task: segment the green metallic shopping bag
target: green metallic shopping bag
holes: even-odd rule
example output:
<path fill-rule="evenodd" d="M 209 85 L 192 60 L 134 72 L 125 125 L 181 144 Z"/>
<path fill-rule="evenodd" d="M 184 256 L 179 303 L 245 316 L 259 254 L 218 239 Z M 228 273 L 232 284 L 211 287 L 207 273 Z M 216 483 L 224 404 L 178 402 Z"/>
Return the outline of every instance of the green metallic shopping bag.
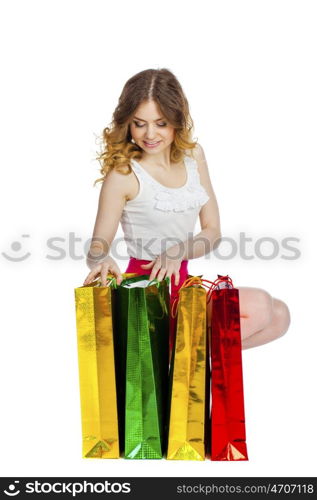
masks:
<path fill-rule="evenodd" d="M 124 443 L 124 457 L 130 459 L 159 459 L 163 457 L 165 446 L 166 407 L 168 380 L 169 348 L 169 277 L 160 282 L 155 279 L 150 282 L 148 275 L 128 277 L 121 282 L 114 291 L 114 319 L 117 385 L 119 416 L 120 443 Z"/>

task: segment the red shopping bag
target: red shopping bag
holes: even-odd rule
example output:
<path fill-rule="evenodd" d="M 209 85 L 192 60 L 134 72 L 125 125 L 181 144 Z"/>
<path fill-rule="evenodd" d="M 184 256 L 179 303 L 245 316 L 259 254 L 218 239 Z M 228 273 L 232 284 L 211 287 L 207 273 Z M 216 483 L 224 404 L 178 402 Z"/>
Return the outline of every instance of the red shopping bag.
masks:
<path fill-rule="evenodd" d="M 246 442 L 242 363 L 239 294 L 239 290 L 233 287 L 231 279 L 227 276 L 219 276 L 210 290 L 211 324 L 211 424 L 211 460 L 217 461 L 248 460 Z"/>

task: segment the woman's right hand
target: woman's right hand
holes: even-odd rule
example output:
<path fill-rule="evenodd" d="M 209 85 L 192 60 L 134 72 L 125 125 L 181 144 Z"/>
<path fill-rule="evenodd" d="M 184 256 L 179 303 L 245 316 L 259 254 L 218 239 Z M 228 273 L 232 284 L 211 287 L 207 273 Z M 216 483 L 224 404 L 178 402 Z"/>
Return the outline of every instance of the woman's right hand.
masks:
<path fill-rule="evenodd" d="M 83 284 L 84 285 L 91 283 L 96 277 L 100 275 L 101 279 L 101 285 L 106 287 L 107 281 L 107 276 L 109 273 L 114 275 L 116 278 L 118 286 L 123 278 L 120 270 L 117 264 L 113 258 L 108 255 L 101 263 L 96 265 L 90 272 L 87 276 Z"/>

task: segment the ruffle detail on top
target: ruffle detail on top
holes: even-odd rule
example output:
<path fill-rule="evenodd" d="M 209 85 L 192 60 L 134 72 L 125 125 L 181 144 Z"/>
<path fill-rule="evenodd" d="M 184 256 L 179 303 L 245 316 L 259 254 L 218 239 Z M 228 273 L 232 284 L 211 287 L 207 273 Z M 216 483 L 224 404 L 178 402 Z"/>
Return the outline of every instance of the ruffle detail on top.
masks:
<path fill-rule="evenodd" d="M 173 192 L 162 190 L 158 191 L 155 195 L 154 198 L 156 201 L 154 208 L 164 211 L 169 211 L 182 212 L 186 210 L 202 206 L 209 200 L 209 196 L 206 193 L 203 187 L 198 185 L 194 190 L 192 186 L 181 188 L 178 189 L 181 191 Z"/>
<path fill-rule="evenodd" d="M 155 192 L 154 197 L 155 202 L 154 206 L 155 210 L 181 212 L 203 206 L 209 199 L 209 197 L 204 188 L 200 182 L 199 174 L 195 160 L 187 156 L 185 158 L 187 174 L 188 177 L 185 185 L 179 188 L 169 188 L 164 186 L 157 181 L 149 174 L 135 161 L 133 163 L 137 172 L 147 184 L 151 185 Z"/>

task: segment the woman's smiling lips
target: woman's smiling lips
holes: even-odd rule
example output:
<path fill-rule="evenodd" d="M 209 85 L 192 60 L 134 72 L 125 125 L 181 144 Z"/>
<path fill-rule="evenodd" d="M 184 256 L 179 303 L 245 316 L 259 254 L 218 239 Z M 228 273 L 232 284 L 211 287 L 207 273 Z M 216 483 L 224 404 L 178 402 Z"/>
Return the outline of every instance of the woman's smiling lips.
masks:
<path fill-rule="evenodd" d="M 145 141 L 143 141 L 146 146 L 146 147 L 153 148 L 157 146 L 161 141 L 158 141 L 154 143 L 149 143 Z"/>

